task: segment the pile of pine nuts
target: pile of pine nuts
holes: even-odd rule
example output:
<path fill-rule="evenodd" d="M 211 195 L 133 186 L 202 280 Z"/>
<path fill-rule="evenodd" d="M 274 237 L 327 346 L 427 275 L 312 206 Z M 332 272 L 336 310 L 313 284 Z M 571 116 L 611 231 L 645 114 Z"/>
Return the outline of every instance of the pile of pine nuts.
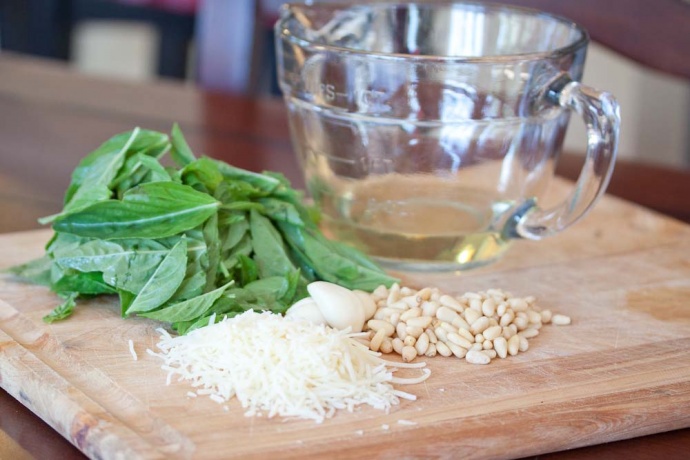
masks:
<path fill-rule="evenodd" d="M 374 317 L 368 321 L 363 329 L 370 334 L 363 339 L 372 351 L 387 353 L 396 352 L 406 362 L 412 361 L 418 356 L 432 357 L 438 354 L 446 357 L 455 356 L 473 364 L 487 364 L 496 357 L 504 358 L 529 350 L 528 340 L 538 335 L 543 324 L 568 325 L 571 321 L 569 316 L 554 314 L 549 310 L 539 308 L 534 297 L 514 297 L 509 293 L 495 288 L 480 292 L 469 292 L 457 297 L 442 293 L 438 289 L 429 287 L 419 290 L 394 284 L 390 289 L 380 285 L 371 295 L 377 307 Z"/>

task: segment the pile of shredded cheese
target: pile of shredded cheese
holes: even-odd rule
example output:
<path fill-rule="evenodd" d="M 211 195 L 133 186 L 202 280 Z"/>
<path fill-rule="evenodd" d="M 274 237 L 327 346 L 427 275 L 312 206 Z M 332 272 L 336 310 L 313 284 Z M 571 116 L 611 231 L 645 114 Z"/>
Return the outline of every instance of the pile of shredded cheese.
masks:
<path fill-rule="evenodd" d="M 180 380 L 189 380 L 200 394 L 208 394 L 214 401 L 222 403 L 236 397 L 249 416 L 265 413 L 269 417 L 279 416 L 311 419 L 319 423 L 341 409 L 351 411 L 362 403 L 386 411 L 403 399 L 416 400 L 414 395 L 395 389 L 392 384 L 413 384 L 423 382 L 430 374 L 429 369 L 422 369 L 423 374 L 416 378 L 399 378 L 392 375 L 399 368 L 423 368 L 425 363 L 404 364 L 385 361 L 354 338 L 358 335 L 303 321 L 288 319 L 270 312 L 258 313 L 250 310 L 238 316 L 195 330 L 184 336 L 173 337 L 160 328 L 161 338 L 157 345 L 162 353 L 149 352 L 165 360 L 162 368 L 168 372 L 168 385 L 176 374 Z"/>

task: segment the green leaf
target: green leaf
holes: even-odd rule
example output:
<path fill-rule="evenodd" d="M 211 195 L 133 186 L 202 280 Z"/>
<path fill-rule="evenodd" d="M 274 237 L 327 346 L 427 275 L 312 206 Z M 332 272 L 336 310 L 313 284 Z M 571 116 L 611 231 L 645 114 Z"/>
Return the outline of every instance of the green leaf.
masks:
<path fill-rule="evenodd" d="M 178 124 L 176 122 L 172 128 L 171 135 L 172 143 L 171 158 L 181 167 L 186 166 L 186 165 L 195 161 L 195 157 L 184 136 Z"/>
<path fill-rule="evenodd" d="M 185 276 L 187 257 L 187 241 L 183 237 L 170 251 L 169 253 L 163 260 L 127 310 L 126 314 L 145 312 L 156 309 L 170 299 L 182 282 Z"/>
<path fill-rule="evenodd" d="M 191 229 L 199 225 L 216 212 L 219 203 L 208 195 L 197 191 L 188 186 L 170 182 L 153 182 L 140 185 L 125 193 L 122 201 L 110 200 L 97 203 L 77 212 L 58 218 L 53 226 L 56 231 L 71 233 L 81 236 L 106 239 L 129 238 L 161 238 L 174 235 Z"/>
<path fill-rule="evenodd" d="M 52 283 L 52 290 L 59 294 L 66 294 L 74 292 L 84 295 L 113 294 L 117 291 L 104 282 L 102 274 L 98 272 L 93 272 L 85 273 L 68 270 L 56 280 Z"/>
<path fill-rule="evenodd" d="M 223 261 L 223 264 L 226 269 L 229 270 L 236 266 L 239 262 L 239 256 L 249 256 L 253 251 L 251 236 L 247 232 L 237 245 L 234 246 L 228 255 Z"/>
<path fill-rule="evenodd" d="M 270 220 L 255 211 L 251 211 L 249 224 L 255 260 L 259 269 L 259 273 L 262 278 L 274 276 L 285 276 L 296 268 L 288 257 L 286 249 L 279 232 L 273 225 Z"/>
<path fill-rule="evenodd" d="M 62 320 L 70 316 L 73 312 L 76 305 L 76 300 L 78 293 L 74 292 L 69 294 L 69 295 L 62 304 L 59 305 L 47 315 L 43 317 L 43 321 L 47 323 L 52 323 L 56 321 Z"/>
<path fill-rule="evenodd" d="M 241 286 L 244 286 L 255 281 L 259 278 L 259 271 L 256 262 L 247 256 L 241 254 L 238 255 L 239 269 L 239 274 L 237 277 Z"/>
<path fill-rule="evenodd" d="M 216 280 L 221 258 L 221 250 L 219 238 L 218 221 L 217 214 L 215 214 L 210 218 L 208 219 L 203 228 L 203 237 L 207 247 L 208 261 L 208 266 L 206 272 L 206 281 L 204 289 L 204 293 L 213 289 L 216 285 Z"/>
<path fill-rule="evenodd" d="M 127 290 L 136 294 L 141 290 L 160 263 L 170 251 L 170 248 L 161 243 L 154 240 L 134 239 L 124 239 L 115 241 L 91 240 L 75 248 L 70 247 L 63 249 L 57 248 L 54 252 L 55 264 L 61 267 L 87 272 L 102 272 L 104 281 L 115 288 Z"/>
<path fill-rule="evenodd" d="M 216 162 L 213 161 L 207 158 L 201 158 L 186 165 L 180 172 L 183 183 L 189 185 L 202 184 L 208 193 L 213 195 L 223 180 L 223 176 L 218 170 Z"/>
<path fill-rule="evenodd" d="M 286 222 L 294 225 L 301 226 L 305 225 L 303 220 L 295 206 L 290 203 L 274 198 L 263 198 L 258 201 L 263 205 L 264 209 L 263 213 L 273 220 L 276 221 Z"/>
<path fill-rule="evenodd" d="M 269 194 L 281 185 L 281 181 L 273 177 L 263 174 L 257 173 L 234 167 L 221 161 L 214 160 L 216 163 L 220 172 L 225 178 L 237 181 L 245 182 L 267 194 Z"/>
<path fill-rule="evenodd" d="M 223 286 L 207 293 L 163 308 L 159 310 L 144 313 L 140 313 L 139 316 L 143 316 L 152 319 L 174 323 L 174 322 L 189 321 L 196 319 L 205 314 L 211 308 L 214 303 L 225 291 L 230 286 L 235 283 L 232 281 Z"/>
<path fill-rule="evenodd" d="M 44 255 L 44 256 L 21 265 L 16 266 L 0 271 L 1 272 L 7 272 L 31 282 L 41 285 L 50 286 L 51 282 L 50 276 L 52 261 L 48 255 Z"/>
<path fill-rule="evenodd" d="M 111 185 L 119 197 L 123 196 L 126 191 L 138 185 L 148 182 L 171 181 L 172 179 L 169 172 L 159 162 L 156 158 L 140 153 L 139 153 L 128 158 Z"/>

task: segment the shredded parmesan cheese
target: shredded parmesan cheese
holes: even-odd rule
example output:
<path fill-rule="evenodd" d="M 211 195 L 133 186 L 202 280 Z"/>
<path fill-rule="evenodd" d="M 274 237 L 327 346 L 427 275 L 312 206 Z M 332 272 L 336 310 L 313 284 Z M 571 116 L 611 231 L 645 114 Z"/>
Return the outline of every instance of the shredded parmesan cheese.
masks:
<path fill-rule="evenodd" d="M 402 398 L 412 400 L 417 399 L 414 395 L 395 389 L 392 385 L 418 383 L 429 377 L 430 371 L 424 368 L 422 377 L 408 379 L 392 377 L 397 368 L 423 368 L 425 363 L 395 363 L 384 360 L 353 338 L 356 334 L 335 330 L 325 326 L 316 326 L 305 321 L 287 319 L 269 312 L 259 313 L 251 311 L 193 331 L 185 336 L 173 337 L 160 328 L 159 353 L 149 352 L 165 360 L 162 368 L 168 372 L 168 383 L 175 374 L 181 380 L 189 381 L 199 395 L 208 394 L 214 401 L 221 403 L 236 397 L 249 417 L 265 410 L 269 418 L 276 416 L 310 419 L 320 423 L 342 409 L 352 412 L 355 407 L 366 404 L 386 412 Z"/>
<path fill-rule="evenodd" d="M 130 338 L 128 342 L 129 348 L 129 350 L 132 356 L 134 361 L 136 361 L 138 360 L 138 356 L 134 348 L 133 340 L 131 339 Z"/>

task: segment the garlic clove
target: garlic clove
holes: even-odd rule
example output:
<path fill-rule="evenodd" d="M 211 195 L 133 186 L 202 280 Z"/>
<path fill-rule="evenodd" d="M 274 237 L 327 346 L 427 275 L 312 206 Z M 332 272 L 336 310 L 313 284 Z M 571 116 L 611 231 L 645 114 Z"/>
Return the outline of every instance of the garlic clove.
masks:
<path fill-rule="evenodd" d="M 328 324 L 314 299 L 310 297 L 306 297 L 292 305 L 287 311 L 285 315 L 285 318 L 306 320 L 316 325 Z"/>
<path fill-rule="evenodd" d="M 350 327 L 352 332 L 361 332 L 365 322 L 365 315 L 364 308 L 360 299 L 357 295 L 350 290 L 336 284 L 322 281 L 318 281 L 308 284 L 307 290 L 316 303 L 327 324 L 336 329 L 343 330 Z"/>
<path fill-rule="evenodd" d="M 362 304 L 364 311 L 366 321 L 372 318 L 376 312 L 377 306 L 370 294 L 364 291 L 358 290 L 351 291 L 359 298 Z"/>

